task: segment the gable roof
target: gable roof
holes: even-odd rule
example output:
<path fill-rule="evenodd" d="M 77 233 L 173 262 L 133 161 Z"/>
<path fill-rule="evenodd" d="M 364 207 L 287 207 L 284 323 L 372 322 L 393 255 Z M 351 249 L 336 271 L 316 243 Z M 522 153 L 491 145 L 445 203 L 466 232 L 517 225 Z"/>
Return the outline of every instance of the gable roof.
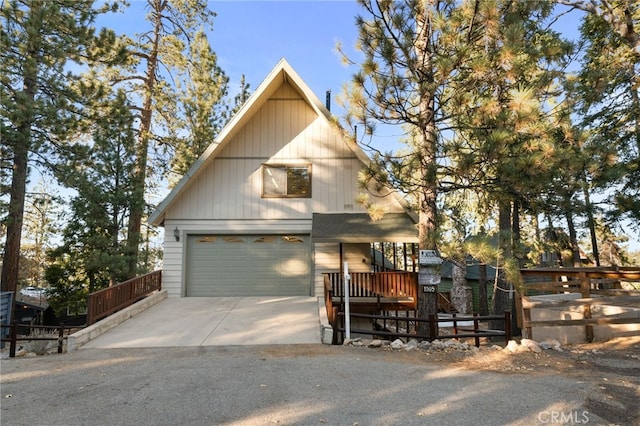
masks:
<path fill-rule="evenodd" d="M 278 63 L 221 131 L 220 133 L 188 171 L 149 217 L 149 223 L 155 226 L 163 225 L 165 213 L 177 198 L 180 193 L 188 186 L 189 182 L 205 169 L 205 165 L 215 158 L 233 137 L 253 116 L 282 84 L 287 83 L 299 92 L 307 104 L 316 112 L 318 116 L 330 121 L 331 113 L 294 70 L 288 62 L 283 58 Z M 361 148 L 353 144 L 348 145 L 363 164 L 367 164 L 371 161 Z"/>

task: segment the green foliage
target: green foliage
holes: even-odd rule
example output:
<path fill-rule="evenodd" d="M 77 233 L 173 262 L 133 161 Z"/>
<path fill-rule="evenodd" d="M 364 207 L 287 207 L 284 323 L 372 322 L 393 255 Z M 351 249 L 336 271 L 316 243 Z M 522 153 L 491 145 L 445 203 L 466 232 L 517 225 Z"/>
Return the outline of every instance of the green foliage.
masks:
<path fill-rule="evenodd" d="M 137 118 L 134 123 L 135 135 L 135 162 L 127 225 L 127 239 L 128 277 L 136 276 L 139 267 L 138 257 L 142 234 L 142 224 L 147 208 L 147 195 L 152 191 L 154 182 L 171 174 L 173 181 L 185 172 L 213 139 L 224 123 L 218 104 L 227 92 L 227 78 L 217 65 L 215 56 L 208 43 L 205 30 L 210 28 L 214 14 L 207 7 L 207 2 L 202 0 L 147 0 L 148 12 L 140 33 L 131 36 L 123 35 L 116 40 L 125 53 L 126 61 L 116 66 L 105 65 L 93 67 L 86 75 L 96 85 L 106 82 L 105 90 L 122 90 L 127 95 L 128 105 Z"/>
<path fill-rule="evenodd" d="M 185 67 L 188 77 L 185 90 L 181 100 L 183 105 L 183 124 L 179 126 L 187 130 L 186 137 L 177 136 L 175 141 L 174 154 L 171 159 L 170 169 L 178 176 L 182 177 L 196 160 L 212 142 L 227 120 L 226 112 L 222 101 L 227 94 L 228 78 L 218 66 L 216 60 L 216 56 L 209 45 L 208 41 L 204 32 L 200 29 L 195 35 L 191 43 L 187 63 Z"/>
<path fill-rule="evenodd" d="M 44 271 L 46 267 L 46 251 L 52 248 L 56 236 L 60 232 L 59 225 L 62 218 L 62 199 L 47 181 L 42 180 L 26 196 L 26 202 L 24 218 L 20 270 L 20 276 L 25 278 L 26 285 L 42 287 Z"/>
<path fill-rule="evenodd" d="M 79 272 L 71 258 L 55 252 L 51 252 L 53 258 L 45 272 L 44 277 L 49 286 L 47 290 L 47 301 L 57 314 L 69 313 L 75 315 L 86 312 L 87 283 Z"/>
<path fill-rule="evenodd" d="M 2 290 L 15 290 L 19 268 L 21 231 L 25 205 L 25 195 L 30 162 L 49 168 L 54 167 L 56 159 L 66 147 L 65 143 L 69 134 L 79 129 L 81 122 L 81 111 L 86 99 L 83 92 L 73 89 L 81 86 L 79 76 L 69 70 L 77 66 L 82 66 L 100 57 L 112 39 L 105 30 L 98 37 L 92 24 L 97 16 L 113 7 L 107 3 L 95 9 L 93 0 L 66 1 L 60 0 L 38 1 L 20 0 L 4 0 L 0 6 L 0 127 L 2 143 L 2 166 L 11 165 L 10 187 L 3 186 L 3 191 L 7 189 L 9 199 L 4 222 L 7 230 L 2 273 Z"/>
<path fill-rule="evenodd" d="M 100 104 L 96 104 L 92 115 L 94 122 L 92 143 L 75 145 L 74 155 L 69 156 L 66 164 L 59 166 L 60 179 L 70 188 L 78 192 L 71 202 L 72 215 L 64 232 L 64 251 L 78 260 L 75 268 L 82 268 L 89 281 L 89 290 L 93 291 L 122 281 L 126 278 L 129 253 L 126 249 L 126 222 L 129 215 L 130 199 L 133 193 L 133 179 L 135 163 L 135 139 L 133 129 L 134 116 L 132 115 L 124 93 L 119 91 L 113 99 L 106 99 Z"/>
<path fill-rule="evenodd" d="M 588 168 L 588 177 L 595 189 L 604 192 L 613 187 L 617 188 L 609 198 L 608 216 L 613 221 L 626 217 L 634 223 L 640 223 L 640 145 L 640 102 L 638 90 L 640 83 L 640 8 L 625 11 L 622 6 L 603 15 L 592 13 L 587 15 L 581 28 L 581 33 L 586 43 L 583 65 L 578 76 L 575 88 L 577 93 L 577 111 L 582 119 L 582 125 L 588 135 L 584 149 L 593 155 L 595 167 Z M 622 20 L 627 28 L 615 25 Z"/>
<path fill-rule="evenodd" d="M 442 149 L 441 131 L 448 126 L 444 109 L 444 88 L 456 73 L 460 72 L 461 60 L 467 45 L 466 35 L 458 31 L 457 22 L 468 22 L 464 14 L 465 8 L 455 2 L 441 1 L 430 3 L 408 1 L 388 2 L 359 1 L 368 17 L 358 16 L 355 21 L 359 31 L 357 48 L 363 53 L 363 59 L 343 97 L 337 100 L 348 110 L 343 122 L 358 142 L 373 153 L 373 161 L 362 175 L 362 187 L 367 188 L 370 182 L 387 185 L 406 194 L 410 202 L 416 205 L 420 216 L 419 237 L 423 248 L 436 248 L 438 212 L 437 201 L 442 181 L 439 176 L 442 165 L 438 157 Z M 400 125 L 405 132 L 408 149 L 397 154 L 379 152 L 372 149 L 370 142 L 378 130 L 378 125 Z M 356 128 L 365 130 L 356 135 Z M 353 62 L 345 56 L 345 63 Z"/>

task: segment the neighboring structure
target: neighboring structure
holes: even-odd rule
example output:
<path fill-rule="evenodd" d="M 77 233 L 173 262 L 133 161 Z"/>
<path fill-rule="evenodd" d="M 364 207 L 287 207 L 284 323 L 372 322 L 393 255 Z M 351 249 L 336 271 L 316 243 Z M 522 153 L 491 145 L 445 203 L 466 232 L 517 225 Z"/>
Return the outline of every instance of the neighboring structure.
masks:
<path fill-rule="evenodd" d="M 257 296 L 322 295 L 322 272 L 339 271 L 343 262 L 348 260 L 350 270 L 356 272 L 371 271 L 372 242 L 417 243 L 416 219 L 408 213 L 400 197 L 373 184 L 363 190 L 358 183 L 358 172 L 370 160 L 359 147 L 349 143 L 330 119 L 330 113 L 285 60 L 281 60 L 203 154 L 150 217 L 150 224 L 165 227 L 163 285 L 171 296 Z M 368 193 L 372 202 L 385 205 L 388 212 L 382 220 L 373 223 L 355 198 L 364 191 Z"/>

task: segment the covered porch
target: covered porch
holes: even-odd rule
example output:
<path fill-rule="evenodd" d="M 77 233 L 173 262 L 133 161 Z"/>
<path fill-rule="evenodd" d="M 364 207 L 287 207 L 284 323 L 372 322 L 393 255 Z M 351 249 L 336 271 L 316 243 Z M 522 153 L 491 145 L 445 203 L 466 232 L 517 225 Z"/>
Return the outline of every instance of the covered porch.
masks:
<path fill-rule="evenodd" d="M 344 267 L 348 268 L 350 279 L 348 284 L 351 312 L 367 314 L 373 314 L 391 311 L 410 311 L 415 315 L 418 288 L 417 273 L 418 240 L 415 222 L 410 215 L 403 213 L 386 214 L 382 219 L 373 222 L 367 213 L 344 213 L 340 214 L 313 214 L 312 238 L 316 252 L 316 279 L 320 278 L 321 282 L 316 284 L 316 293 L 323 296 L 328 322 L 335 329 L 338 313 L 344 311 L 345 295 Z"/>
<path fill-rule="evenodd" d="M 405 316 L 415 318 L 418 299 L 418 235 L 415 218 L 406 213 L 387 214 L 381 219 L 373 222 L 367 213 L 344 213 L 340 214 L 313 214 L 312 239 L 318 253 L 318 247 L 324 247 L 326 259 L 332 260 L 323 264 L 321 255 L 316 257 L 316 265 L 333 267 L 317 268 L 315 277 L 321 276 L 321 294 L 316 284 L 317 295 L 322 294 L 329 323 L 335 329 L 339 311 L 344 313 L 345 295 L 344 267 L 347 266 L 350 279 L 348 285 L 350 309 L 352 313 L 367 314 L 398 313 L 403 312 Z M 440 312 L 452 312 L 451 304 L 446 294 L 438 294 L 438 307 Z"/>

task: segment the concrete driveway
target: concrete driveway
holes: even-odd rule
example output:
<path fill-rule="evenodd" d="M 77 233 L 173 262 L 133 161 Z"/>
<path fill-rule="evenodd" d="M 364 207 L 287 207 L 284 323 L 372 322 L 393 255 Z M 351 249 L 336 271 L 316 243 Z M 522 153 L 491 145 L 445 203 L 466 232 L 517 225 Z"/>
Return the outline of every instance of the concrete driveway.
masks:
<path fill-rule="evenodd" d="M 167 347 L 257 345 L 298 344 L 321 344 L 320 325 L 317 297 L 198 297 L 196 298 L 167 298 L 130 318 L 103 334 L 85 344 L 80 348 L 142 348 Z"/>

